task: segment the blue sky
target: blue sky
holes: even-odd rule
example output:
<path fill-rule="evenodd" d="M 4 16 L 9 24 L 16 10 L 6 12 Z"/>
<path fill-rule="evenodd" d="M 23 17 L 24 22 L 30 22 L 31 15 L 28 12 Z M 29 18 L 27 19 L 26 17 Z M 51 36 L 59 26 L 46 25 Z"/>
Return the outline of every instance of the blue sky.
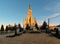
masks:
<path fill-rule="evenodd" d="M 41 23 L 45 20 L 47 23 L 47 19 L 50 18 L 50 25 L 59 24 L 60 24 L 60 0 L 0 0 L 0 25 L 3 24 L 3 25 L 12 24 L 17 23 L 15 24 L 21 23 L 19 24 L 23 25 L 24 18 L 27 18 L 27 15 L 29 3 L 30 3 L 30 4 L 32 8 L 32 15 L 34 18 L 35 16 L 38 24 L 43 24 Z"/>

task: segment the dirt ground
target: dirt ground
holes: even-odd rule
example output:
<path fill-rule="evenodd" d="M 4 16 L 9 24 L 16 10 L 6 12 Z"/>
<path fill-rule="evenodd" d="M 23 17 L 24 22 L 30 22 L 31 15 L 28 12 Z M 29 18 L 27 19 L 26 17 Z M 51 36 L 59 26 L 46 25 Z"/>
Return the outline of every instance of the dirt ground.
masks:
<path fill-rule="evenodd" d="M 44 33 L 24 33 L 26 34 L 22 34 L 22 35 L 10 38 L 6 38 L 6 35 L 0 35 L 0 44 L 60 44 L 60 39 L 57 38 L 53 36 L 49 36 L 48 34 Z"/>

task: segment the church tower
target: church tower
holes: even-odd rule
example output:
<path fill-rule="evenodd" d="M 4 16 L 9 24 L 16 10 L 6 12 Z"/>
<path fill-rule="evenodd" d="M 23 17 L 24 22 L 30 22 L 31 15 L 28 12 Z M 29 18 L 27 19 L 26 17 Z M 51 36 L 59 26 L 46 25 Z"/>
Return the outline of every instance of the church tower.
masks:
<path fill-rule="evenodd" d="M 29 26 L 31 26 L 32 14 L 32 9 L 30 5 L 29 4 L 28 13 L 28 22 Z"/>
<path fill-rule="evenodd" d="M 32 28 L 34 27 L 36 23 L 36 19 L 34 18 L 32 18 L 32 9 L 30 5 L 29 5 L 27 14 L 27 18 L 24 19 L 24 23 L 23 27 L 26 28 L 27 24 Z"/>

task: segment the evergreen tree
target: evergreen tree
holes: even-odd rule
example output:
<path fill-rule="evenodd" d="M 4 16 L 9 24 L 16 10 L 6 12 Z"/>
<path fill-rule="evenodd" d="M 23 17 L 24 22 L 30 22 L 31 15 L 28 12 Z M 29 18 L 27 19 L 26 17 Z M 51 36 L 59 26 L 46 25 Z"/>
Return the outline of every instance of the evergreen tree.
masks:
<path fill-rule="evenodd" d="M 59 32 L 58 28 L 53 29 L 56 30 L 56 34 L 58 37 L 59 33 Z"/>
<path fill-rule="evenodd" d="M 17 35 L 17 25 L 15 23 L 14 27 L 15 31 L 15 35 Z"/>
<path fill-rule="evenodd" d="M 44 20 L 42 27 L 42 29 L 47 29 L 47 24 Z"/>
<path fill-rule="evenodd" d="M 5 26 L 1 25 L 1 31 L 4 31 L 4 27 Z"/>
<path fill-rule="evenodd" d="M 8 25 L 7 27 L 6 25 L 6 31 L 10 30 L 9 29 Z"/>
<path fill-rule="evenodd" d="M 22 29 L 20 24 L 18 24 L 19 31 L 21 32 Z"/>
<path fill-rule="evenodd" d="M 36 22 L 35 26 L 38 31 L 38 26 Z"/>
<path fill-rule="evenodd" d="M 29 31 L 30 27 L 27 23 L 26 28 L 27 31 L 28 29 Z"/>

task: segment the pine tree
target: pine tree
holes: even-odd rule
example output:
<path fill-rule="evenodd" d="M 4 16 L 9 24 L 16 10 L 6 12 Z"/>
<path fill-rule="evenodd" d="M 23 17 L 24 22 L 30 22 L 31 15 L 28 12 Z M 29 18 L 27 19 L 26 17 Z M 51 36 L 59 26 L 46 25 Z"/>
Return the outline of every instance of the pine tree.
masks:
<path fill-rule="evenodd" d="M 38 31 L 38 26 L 36 22 L 35 26 Z"/>
<path fill-rule="evenodd" d="M 27 31 L 28 29 L 29 31 L 30 27 L 27 23 L 26 28 Z"/>
<path fill-rule="evenodd" d="M 17 25 L 15 23 L 14 27 L 15 31 L 15 35 L 17 35 Z"/>
<path fill-rule="evenodd" d="M 1 25 L 1 31 L 4 31 L 4 27 L 5 26 Z"/>
<path fill-rule="evenodd" d="M 10 30 L 9 29 L 8 25 L 7 27 L 6 25 L 6 31 Z"/>
<path fill-rule="evenodd" d="M 47 24 L 44 20 L 42 27 L 42 29 L 47 29 Z"/>
<path fill-rule="evenodd" d="M 22 29 L 20 24 L 18 24 L 19 31 L 21 32 Z"/>

